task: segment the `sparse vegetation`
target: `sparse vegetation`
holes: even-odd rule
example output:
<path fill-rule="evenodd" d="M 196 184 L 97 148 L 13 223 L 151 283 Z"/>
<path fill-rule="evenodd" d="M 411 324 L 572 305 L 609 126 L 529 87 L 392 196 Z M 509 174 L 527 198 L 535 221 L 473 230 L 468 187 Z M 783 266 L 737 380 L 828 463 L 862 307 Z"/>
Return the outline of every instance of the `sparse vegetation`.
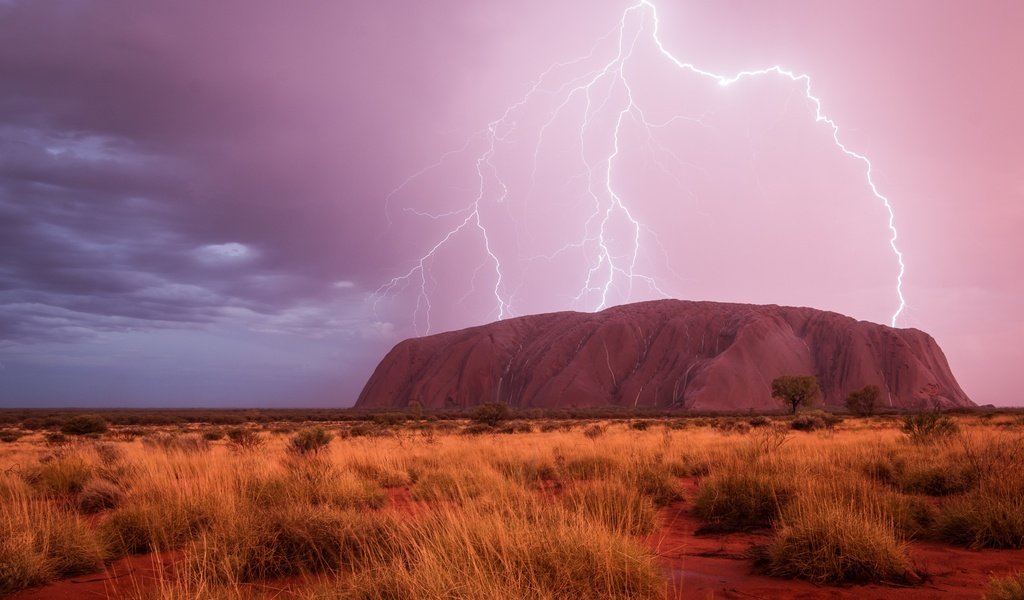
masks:
<path fill-rule="evenodd" d="M 105 559 L 172 550 L 177 565 L 164 574 L 158 598 L 245 597 L 250 583 L 275 585 L 279 577 L 300 583 L 302 598 L 444 597 L 456 589 L 460 598 L 660 598 L 668 593 L 662 560 L 672 552 L 655 552 L 650 543 L 679 515 L 702 521 L 702 533 L 760 530 L 751 537 L 768 541 L 756 554 L 757 569 L 774 577 L 803 579 L 822 585 L 869 582 L 915 585 L 919 580 L 905 550 L 918 540 L 979 549 L 1024 547 L 1024 435 L 1012 419 L 940 414 L 954 423 L 953 433 L 925 434 L 922 442 L 903 429 L 903 417 L 881 416 L 838 423 L 834 432 L 803 434 L 790 429 L 800 419 L 820 420 L 827 430 L 829 414 L 815 411 L 794 417 L 750 415 L 590 420 L 581 423 L 551 419 L 531 423 L 526 412 L 493 425 L 469 421 L 385 418 L 358 423 L 217 423 L 140 426 L 135 437 L 115 437 L 119 424 L 97 442 L 72 435 L 59 448 L 46 446 L 47 425 L 4 446 L 0 467 L 0 594 L 101 568 Z M 989 598 L 1011 597 L 1015 578 L 992 580 Z M 466 428 L 480 428 L 486 435 L 460 435 Z M 229 427 L 227 444 L 212 438 Z"/>

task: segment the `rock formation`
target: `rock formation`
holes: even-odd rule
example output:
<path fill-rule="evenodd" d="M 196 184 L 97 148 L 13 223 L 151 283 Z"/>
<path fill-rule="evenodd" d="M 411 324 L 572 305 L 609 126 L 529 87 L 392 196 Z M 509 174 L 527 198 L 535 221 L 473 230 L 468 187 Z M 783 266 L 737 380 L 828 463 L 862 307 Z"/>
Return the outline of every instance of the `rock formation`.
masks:
<path fill-rule="evenodd" d="M 841 405 L 849 392 L 873 383 L 882 389 L 880 405 L 902 407 L 973 406 L 952 375 L 943 353 L 932 337 L 917 329 L 897 329 L 815 309 L 777 306 L 662 300 L 613 307 L 597 313 L 560 312 L 509 319 L 477 327 L 405 340 L 388 352 L 364 388 L 355 406 L 369 408 L 401 408 L 417 402 L 425 408 L 462 408 L 495 401 L 519 407 L 580 407 L 609 406 L 680 408 L 707 411 L 779 408 L 770 395 L 770 383 L 776 376 L 813 374 L 818 378 L 826 405 Z"/>

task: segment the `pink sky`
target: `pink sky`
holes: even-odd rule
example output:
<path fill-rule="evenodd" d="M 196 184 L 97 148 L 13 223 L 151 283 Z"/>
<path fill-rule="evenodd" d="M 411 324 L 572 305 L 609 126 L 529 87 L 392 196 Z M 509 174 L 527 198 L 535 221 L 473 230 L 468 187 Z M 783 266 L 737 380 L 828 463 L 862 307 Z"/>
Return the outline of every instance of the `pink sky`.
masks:
<path fill-rule="evenodd" d="M 426 330 L 426 305 L 412 285 L 379 299 L 372 293 L 417 266 L 419 258 L 471 213 L 421 217 L 464 210 L 482 190 L 479 215 L 502 273 L 501 284 L 475 221 L 446 242 L 426 268 L 431 331 L 482 324 L 505 314 L 576 309 L 660 297 L 648 279 L 619 276 L 609 288 L 579 294 L 599 255 L 592 207 L 608 207 L 604 160 L 614 152 L 612 126 L 626 99 L 621 78 L 598 78 L 586 113 L 585 95 L 560 87 L 615 58 L 617 27 L 628 2 L 309 3 L 299 7 L 266 2 L 181 2 L 153 8 L 126 1 L 41 3 L 0 1 L 0 222 L 0 404 L 349 404 L 382 352 L 401 337 Z M 1023 106 L 1024 6 L 1016 2 L 716 2 L 657 2 L 664 47 L 681 60 L 721 74 L 776 65 L 807 75 L 845 145 L 872 160 L 876 188 L 891 201 L 906 266 L 903 290 L 908 305 L 896 325 L 923 329 L 938 339 L 965 391 L 979 404 L 1020 405 L 1017 370 L 1024 360 L 1020 231 L 1024 225 Z M 613 261 L 654 280 L 666 295 L 688 299 L 807 305 L 887 324 L 899 303 L 886 211 L 867 185 L 863 164 L 839 151 L 797 83 L 778 77 L 751 78 L 726 88 L 672 66 L 653 44 L 651 10 L 632 11 L 623 32 L 636 43 L 623 71 L 636 103 L 621 127 L 611 186 L 641 228 L 636 262 L 632 261 L 634 226 L 616 209 L 604 232 Z M 551 72 L 536 95 L 495 124 L 499 139 L 477 177 L 477 160 L 490 146 L 485 131 L 553 64 L 591 53 L 591 58 Z M 409 176 L 445 157 L 441 163 L 385 198 Z M 650 123 L 672 122 L 658 129 L 639 125 L 640 110 Z"/>

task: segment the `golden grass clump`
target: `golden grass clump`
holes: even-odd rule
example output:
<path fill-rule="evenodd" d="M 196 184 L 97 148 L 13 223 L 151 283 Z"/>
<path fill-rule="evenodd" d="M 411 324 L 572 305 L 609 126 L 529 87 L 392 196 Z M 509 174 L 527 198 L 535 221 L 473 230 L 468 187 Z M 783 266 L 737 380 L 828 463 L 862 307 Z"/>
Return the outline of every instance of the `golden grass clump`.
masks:
<path fill-rule="evenodd" d="M 55 454 L 44 457 L 39 463 L 28 468 L 24 475 L 27 482 L 35 488 L 43 495 L 50 497 L 69 496 L 79 493 L 93 475 L 93 466 L 77 452 L 61 451 Z"/>
<path fill-rule="evenodd" d="M 86 483 L 78 496 L 77 504 L 80 512 L 87 514 L 97 513 L 102 511 L 116 508 L 122 504 L 124 499 L 124 493 L 115 483 L 102 479 L 93 479 Z"/>
<path fill-rule="evenodd" d="M 754 464 L 724 469 L 705 478 L 702 482 L 694 502 L 694 513 L 707 522 L 704 531 L 734 531 L 768 527 L 777 519 L 781 511 L 794 496 L 794 491 L 789 483 L 782 478 L 781 474 Z"/>
<path fill-rule="evenodd" d="M 342 580 L 341 585 L 320 590 L 311 597 L 324 600 L 335 599 L 449 598 L 456 599 L 499 598 L 586 599 L 664 598 L 666 585 L 657 562 L 651 554 L 635 542 L 551 505 L 535 505 L 534 509 L 514 514 L 502 514 L 472 511 L 441 511 L 420 522 L 407 523 L 405 538 L 392 557 Z"/>
<path fill-rule="evenodd" d="M 238 513 L 233 519 L 214 526 L 190 546 L 190 568 L 193 574 L 212 581 L 235 584 L 304 574 L 335 573 L 344 568 L 366 567 L 371 558 L 382 553 L 393 554 L 393 545 L 399 541 L 397 522 L 388 515 L 365 513 L 306 504 L 286 504 L 272 508 Z"/>
<path fill-rule="evenodd" d="M 0 516 L 0 593 L 8 593 L 55 579 L 100 570 L 103 566 L 104 552 L 86 523 L 78 516 L 68 510 L 39 502 L 26 497 L 7 502 Z"/>
<path fill-rule="evenodd" d="M 962 496 L 951 499 L 939 509 L 935 524 L 936 536 L 943 541 L 975 549 L 984 548 L 1024 548 L 1024 476 L 1018 473 L 1013 476 L 1009 474 L 1002 478 L 986 480 L 976 489 Z"/>
<path fill-rule="evenodd" d="M 761 571 L 772 576 L 804 579 L 820 584 L 879 582 L 900 583 L 916 580 L 905 546 L 892 523 L 888 521 L 880 507 L 837 499 L 836 495 L 816 491 L 802 496 L 786 510 L 781 525 L 771 542 L 760 551 L 757 562 Z"/>
<path fill-rule="evenodd" d="M 633 535 L 640 535 L 652 532 L 656 524 L 656 514 L 654 504 L 650 499 L 638 490 L 619 481 L 577 482 L 567 489 L 562 500 L 569 509 L 613 531 Z"/>

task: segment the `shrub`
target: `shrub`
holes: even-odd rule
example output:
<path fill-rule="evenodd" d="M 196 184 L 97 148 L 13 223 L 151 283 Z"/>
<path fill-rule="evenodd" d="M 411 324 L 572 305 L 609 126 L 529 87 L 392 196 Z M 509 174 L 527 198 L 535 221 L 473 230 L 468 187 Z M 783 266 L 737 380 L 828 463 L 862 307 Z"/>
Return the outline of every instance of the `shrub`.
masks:
<path fill-rule="evenodd" d="M 96 435 L 106 433 L 109 428 L 107 421 L 103 417 L 96 415 L 77 415 L 68 419 L 61 427 L 61 432 L 68 435 Z"/>
<path fill-rule="evenodd" d="M 62 510 L 54 512 L 53 517 L 56 522 L 44 527 L 47 538 L 43 544 L 55 576 L 61 578 L 97 571 L 103 567 L 105 553 L 91 529 L 82 519 Z"/>
<path fill-rule="evenodd" d="M 219 430 L 210 430 L 202 432 L 202 439 L 209 442 L 216 441 L 223 439 L 225 436 L 224 432 Z"/>
<path fill-rule="evenodd" d="M 749 425 L 753 427 L 763 427 L 768 426 L 772 424 L 772 420 L 768 417 L 761 415 L 756 416 L 752 417 L 748 420 Z"/>
<path fill-rule="evenodd" d="M 104 519 L 99 526 L 97 534 L 99 538 L 108 552 L 114 557 L 133 554 L 142 554 L 159 548 L 158 537 L 154 530 L 156 526 L 153 518 L 152 511 L 147 506 L 135 505 L 121 508 L 113 512 Z"/>
<path fill-rule="evenodd" d="M 63 509 L 26 503 L 6 507 L 0 515 L 0 594 L 11 593 L 24 588 L 45 583 L 57 578 L 66 577 L 99 570 L 104 562 L 102 549 L 86 524 L 78 517 Z"/>
<path fill-rule="evenodd" d="M 661 462 L 649 461 L 643 461 L 633 465 L 626 472 L 625 482 L 631 487 L 650 499 L 657 507 L 665 506 L 683 498 L 682 490 L 678 482 L 667 465 Z"/>
<path fill-rule="evenodd" d="M 333 435 L 325 429 L 317 427 L 303 430 L 295 435 L 290 441 L 288 447 L 288 451 L 298 455 L 309 455 L 318 454 L 323 451 L 326 450 L 333 438 Z"/>
<path fill-rule="evenodd" d="M 227 436 L 232 446 L 238 450 L 249 451 L 261 448 L 264 444 L 264 440 L 257 430 L 249 428 L 232 428 L 227 431 Z"/>
<path fill-rule="evenodd" d="M 959 429 L 956 423 L 950 417 L 942 415 L 939 411 L 929 411 L 906 416 L 903 421 L 901 428 L 902 432 L 915 444 L 923 444 L 951 437 L 957 433 Z"/>
<path fill-rule="evenodd" d="M 415 486 L 412 491 L 411 496 L 414 500 L 429 501 L 448 500 L 461 501 L 481 496 L 483 489 L 479 481 L 469 473 L 456 471 L 431 470 L 418 474 L 415 478 Z"/>
<path fill-rule="evenodd" d="M 592 455 L 590 456 L 582 456 L 567 460 L 561 465 L 563 473 L 570 479 L 586 480 L 607 477 L 616 470 L 617 464 L 615 460 L 607 456 L 601 455 Z"/>
<path fill-rule="evenodd" d="M 576 512 L 606 527 L 611 531 L 633 535 L 643 535 L 653 531 L 656 523 L 656 514 L 651 500 L 623 483 L 616 481 L 601 481 L 575 484 L 567 490 L 563 497 L 564 504 Z"/>
<path fill-rule="evenodd" d="M 963 493 L 971 489 L 977 482 L 976 477 L 969 471 L 953 468 L 948 465 L 936 465 L 917 468 L 907 468 L 897 479 L 897 484 L 900 489 L 907 493 L 923 494 L 931 496 L 945 496 Z"/>
<path fill-rule="evenodd" d="M 760 550 L 756 563 L 762 572 L 772 576 L 804 579 L 819 584 L 888 582 L 893 583 L 906 583 L 920 580 L 913 572 L 903 543 L 892 526 L 884 516 L 865 507 L 855 507 L 828 497 L 814 497 L 801 500 L 795 510 L 788 510 L 782 526 L 768 545 Z"/>
<path fill-rule="evenodd" d="M 751 467 L 731 470 L 710 476 L 703 480 L 694 502 L 693 513 L 708 523 L 702 532 L 747 530 L 770 526 L 778 517 L 782 508 L 793 498 L 793 492 L 789 487 L 779 482 L 777 474 L 766 473 Z"/>
<path fill-rule="evenodd" d="M 827 423 L 819 416 L 815 415 L 802 415 L 793 419 L 790 424 L 791 428 L 798 431 L 812 431 L 825 428 Z"/>
<path fill-rule="evenodd" d="M 665 597 L 665 581 L 655 557 L 639 544 L 623 535 L 610 532 L 582 516 L 565 514 L 559 507 L 533 507 L 512 515 L 488 513 L 440 514 L 406 525 L 403 532 L 405 540 L 391 553 L 385 553 L 368 568 L 363 568 L 342 580 L 340 589 L 333 585 L 320 591 L 317 600 L 417 598 L 546 598 L 623 600 L 637 598 L 656 600 Z"/>
<path fill-rule="evenodd" d="M 411 483 L 409 475 L 400 469 L 385 465 L 361 462 L 351 464 L 352 470 L 362 478 L 375 482 L 384 488 L 395 488 L 404 486 Z"/>
<path fill-rule="evenodd" d="M 122 556 L 126 554 L 139 554 L 177 548 L 206 532 L 216 523 L 224 521 L 216 518 L 215 507 L 209 498 L 202 501 L 170 497 L 151 500 L 135 499 L 121 507 L 110 512 L 99 524 L 97 535 L 111 556 Z"/>
<path fill-rule="evenodd" d="M 53 432 L 45 434 L 44 438 L 45 443 L 50 446 L 60 446 L 70 443 L 68 437 L 62 433 Z"/>
<path fill-rule="evenodd" d="M 15 442 L 23 436 L 20 433 L 12 431 L 4 431 L 0 433 L 0 442 L 7 443 L 11 443 Z"/>
<path fill-rule="evenodd" d="M 532 426 L 527 422 L 523 421 L 512 421 L 514 422 L 509 422 L 497 428 L 496 433 L 506 434 L 525 433 L 531 433 L 533 430 Z"/>
<path fill-rule="evenodd" d="M 384 551 L 397 542 L 397 523 L 388 516 L 360 513 L 302 504 L 290 504 L 265 510 L 258 510 L 242 520 L 241 527 L 227 525 L 213 529 L 200 544 L 201 551 L 192 553 L 192 568 L 208 578 L 228 582 L 246 582 L 316 573 L 335 572 L 343 567 L 355 567 L 364 564 L 373 553 Z"/>
<path fill-rule="evenodd" d="M 645 431 L 649 429 L 653 423 L 650 421 L 640 420 L 630 422 L 630 429 L 638 431 Z"/>
<path fill-rule="evenodd" d="M 463 428 L 461 432 L 464 435 L 479 435 L 488 433 L 492 433 L 496 430 L 491 426 L 483 423 L 474 423 Z"/>
<path fill-rule="evenodd" d="M 868 385 L 863 388 L 850 393 L 845 400 L 845 404 L 848 410 L 855 415 L 860 416 L 870 416 L 874 414 L 880 394 L 880 388 L 876 385 Z"/>
<path fill-rule="evenodd" d="M 988 588 L 984 596 L 984 600 L 1024 600 L 1024 572 L 1020 572 L 1015 575 L 999 578 L 994 578 L 989 581 Z"/>
<path fill-rule="evenodd" d="M 78 498 L 78 506 L 80 511 L 87 514 L 96 513 L 105 510 L 116 508 L 121 505 L 123 498 L 123 493 L 120 488 L 110 481 L 95 479 L 85 484 Z"/>
<path fill-rule="evenodd" d="M 536 485 L 545 480 L 550 481 L 558 478 L 558 473 L 554 464 L 545 460 L 534 459 L 530 460 L 497 460 L 494 465 L 496 470 L 508 479 L 524 485 Z"/>
<path fill-rule="evenodd" d="M 384 413 L 373 415 L 372 421 L 376 424 L 382 427 L 394 427 L 403 424 L 407 419 L 407 415 L 399 413 Z"/>
<path fill-rule="evenodd" d="M 76 454 L 67 454 L 50 457 L 27 470 L 24 475 L 27 482 L 46 496 L 69 496 L 79 493 L 92 476 L 92 468 L 86 461 Z"/>
<path fill-rule="evenodd" d="M 1015 481 L 1012 475 L 1007 474 L 1006 478 L 982 482 L 978 487 L 967 493 L 950 499 L 941 506 L 936 521 L 935 529 L 939 538 L 946 542 L 971 548 L 1024 548 L 1024 491 L 1019 480 Z"/>
<path fill-rule="evenodd" d="M 119 462 L 123 459 L 124 453 L 120 447 L 111 443 L 95 443 L 93 448 L 102 464 L 108 466 L 113 465 Z"/>
<path fill-rule="evenodd" d="M 471 418 L 474 422 L 494 427 L 509 417 L 509 408 L 507 404 L 499 402 L 488 402 L 477 407 L 472 414 Z"/>
<path fill-rule="evenodd" d="M 372 429 L 369 425 L 363 424 L 357 424 L 350 427 L 347 431 L 347 435 L 353 437 L 361 437 L 369 435 L 372 431 Z"/>
<path fill-rule="evenodd" d="M 583 435 L 589 439 L 593 440 L 603 435 L 605 431 L 604 427 L 596 424 L 589 426 L 583 430 Z"/>

